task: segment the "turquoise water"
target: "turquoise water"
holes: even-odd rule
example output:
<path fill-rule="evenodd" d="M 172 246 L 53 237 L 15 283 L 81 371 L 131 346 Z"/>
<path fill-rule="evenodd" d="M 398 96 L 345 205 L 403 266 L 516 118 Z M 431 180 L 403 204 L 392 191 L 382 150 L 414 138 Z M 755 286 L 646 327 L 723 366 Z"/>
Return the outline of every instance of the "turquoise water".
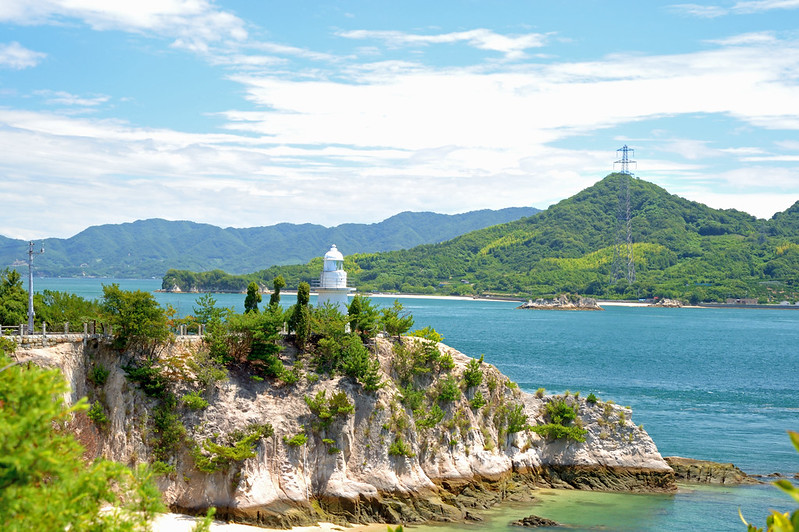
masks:
<path fill-rule="evenodd" d="M 486 361 L 495 365 L 528 392 L 544 386 L 550 392 L 579 391 L 633 407 L 633 422 L 644 425 L 663 455 L 678 455 L 733 463 L 752 474 L 781 473 L 790 476 L 799 470 L 799 455 L 792 449 L 784 430 L 799 430 L 799 310 L 609 308 L 603 312 L 556 312 L 515 310 L 515 303 L 487 301 L 435 300 L 398 298 L 415 317 L 417 326 L 431 325 L 445 336 L 445 342 L 471 356 L 485 355 Z M 520 509 L 516 518 L 534 513 L 582 528 L 577 530 L 741 530 L 736 510 L 741 507 L 747 517 L 761 526 L 769 508 L 790 509 L 789 501 L 768 485 L 759 487 L 683 489 L 676 496 L 645 496 L 572 492 L 548 494 L 537 507 Z M 85 279 L 37 279 L 36 291 L 46 288 L 71 291 L 88 298 L 101 297 L 101 280 Z M 197 294 L 155 294 L 159 302 L 172 304 L 180 314 L 191 313 Z M 155 290 L 161 285 L 158 280 L 118 281 L 123 289 Z M 243 310 L 243 294 L 215 294 L 220 304 Z M 504 529 L 512 510 L 504 507 L 497 512 L 496 527 Z M 391 298 L 373 298 L 378 304 L 390 304 Z M 283 306 L 291 304 L 294 298 L 286 295 Z"/>

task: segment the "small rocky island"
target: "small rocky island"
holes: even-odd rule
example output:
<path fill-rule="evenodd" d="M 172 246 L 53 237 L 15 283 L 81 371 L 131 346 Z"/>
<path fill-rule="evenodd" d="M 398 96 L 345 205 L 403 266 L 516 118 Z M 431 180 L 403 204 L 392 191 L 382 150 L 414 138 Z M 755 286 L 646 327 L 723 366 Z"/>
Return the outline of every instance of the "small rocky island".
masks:
<path fill-rule="evenodd" d="M 542 299 L 530 300 L 516 308 L 520 309 L 553 310 L 605 310 L 598 304 L 596 299 L 569 294 L 563 294 L 553 299 Z"/>

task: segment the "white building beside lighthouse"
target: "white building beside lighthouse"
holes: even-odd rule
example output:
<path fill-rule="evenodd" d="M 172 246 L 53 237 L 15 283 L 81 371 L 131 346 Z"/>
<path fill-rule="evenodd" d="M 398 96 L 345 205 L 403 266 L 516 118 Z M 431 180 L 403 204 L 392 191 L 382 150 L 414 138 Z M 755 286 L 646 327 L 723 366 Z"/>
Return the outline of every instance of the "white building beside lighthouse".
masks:
<path fill-rule="evenodd" d="M 348 307 L 348 295 L 356 289 L 347 287 L 347 273 L 343 268 L 344 258 L 341 252 L 337 249 L 335 245 L 332 245 L 329 251 L 324 255 L 323 270 L 321 274 L 318 288 L 316 288 L 318 295 L 318 306 L 323 306 L 326 302 L 338 307 L 340 311 L 346 314 Z"/>

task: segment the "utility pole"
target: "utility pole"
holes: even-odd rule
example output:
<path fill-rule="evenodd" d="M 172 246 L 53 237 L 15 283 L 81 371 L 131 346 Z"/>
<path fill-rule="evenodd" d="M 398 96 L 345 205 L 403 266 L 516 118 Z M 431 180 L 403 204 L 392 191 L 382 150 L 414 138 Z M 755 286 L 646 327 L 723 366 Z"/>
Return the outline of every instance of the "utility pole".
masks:
<path fill-rule="evenodd" d="M 28 259 L 29 276 L 28 283 L 28 334 L 32 333 L 34 329 L 34 315 L 35 317 L 33 301 L 33 262 L 34 256 L 44 253 L 44 249 L 43 245 L 39 252 L 34 252 L 34 243 L 31 241 L 29 242 Z"/>

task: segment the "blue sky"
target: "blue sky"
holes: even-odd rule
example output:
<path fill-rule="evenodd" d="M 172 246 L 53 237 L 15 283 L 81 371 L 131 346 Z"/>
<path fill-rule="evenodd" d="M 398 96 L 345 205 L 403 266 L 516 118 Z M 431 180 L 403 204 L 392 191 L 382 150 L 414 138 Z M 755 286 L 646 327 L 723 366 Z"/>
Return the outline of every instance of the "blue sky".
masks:
<path fill-rule="evenodd" d="M 719 208 L 736 208 L 765 219 L 799 201 L 799 0 L 722 1 L 702 3 L 592 1 L 546 2 L 536 0 L 275 2 L 188 0 L 3 0 L 0 4 L 0 235 L 17 238 L 68 237 L 92 225 L 156 217 L 238 227 L 311 222 L 330 226 L 348 222 L 376 222 L 404 210 L 450 213 L 526 205 L 544 208 L 589 186 L 613 170 L 616 149 L 626 144 L 636 150 L 636 175 L 682 196 Z"/>

